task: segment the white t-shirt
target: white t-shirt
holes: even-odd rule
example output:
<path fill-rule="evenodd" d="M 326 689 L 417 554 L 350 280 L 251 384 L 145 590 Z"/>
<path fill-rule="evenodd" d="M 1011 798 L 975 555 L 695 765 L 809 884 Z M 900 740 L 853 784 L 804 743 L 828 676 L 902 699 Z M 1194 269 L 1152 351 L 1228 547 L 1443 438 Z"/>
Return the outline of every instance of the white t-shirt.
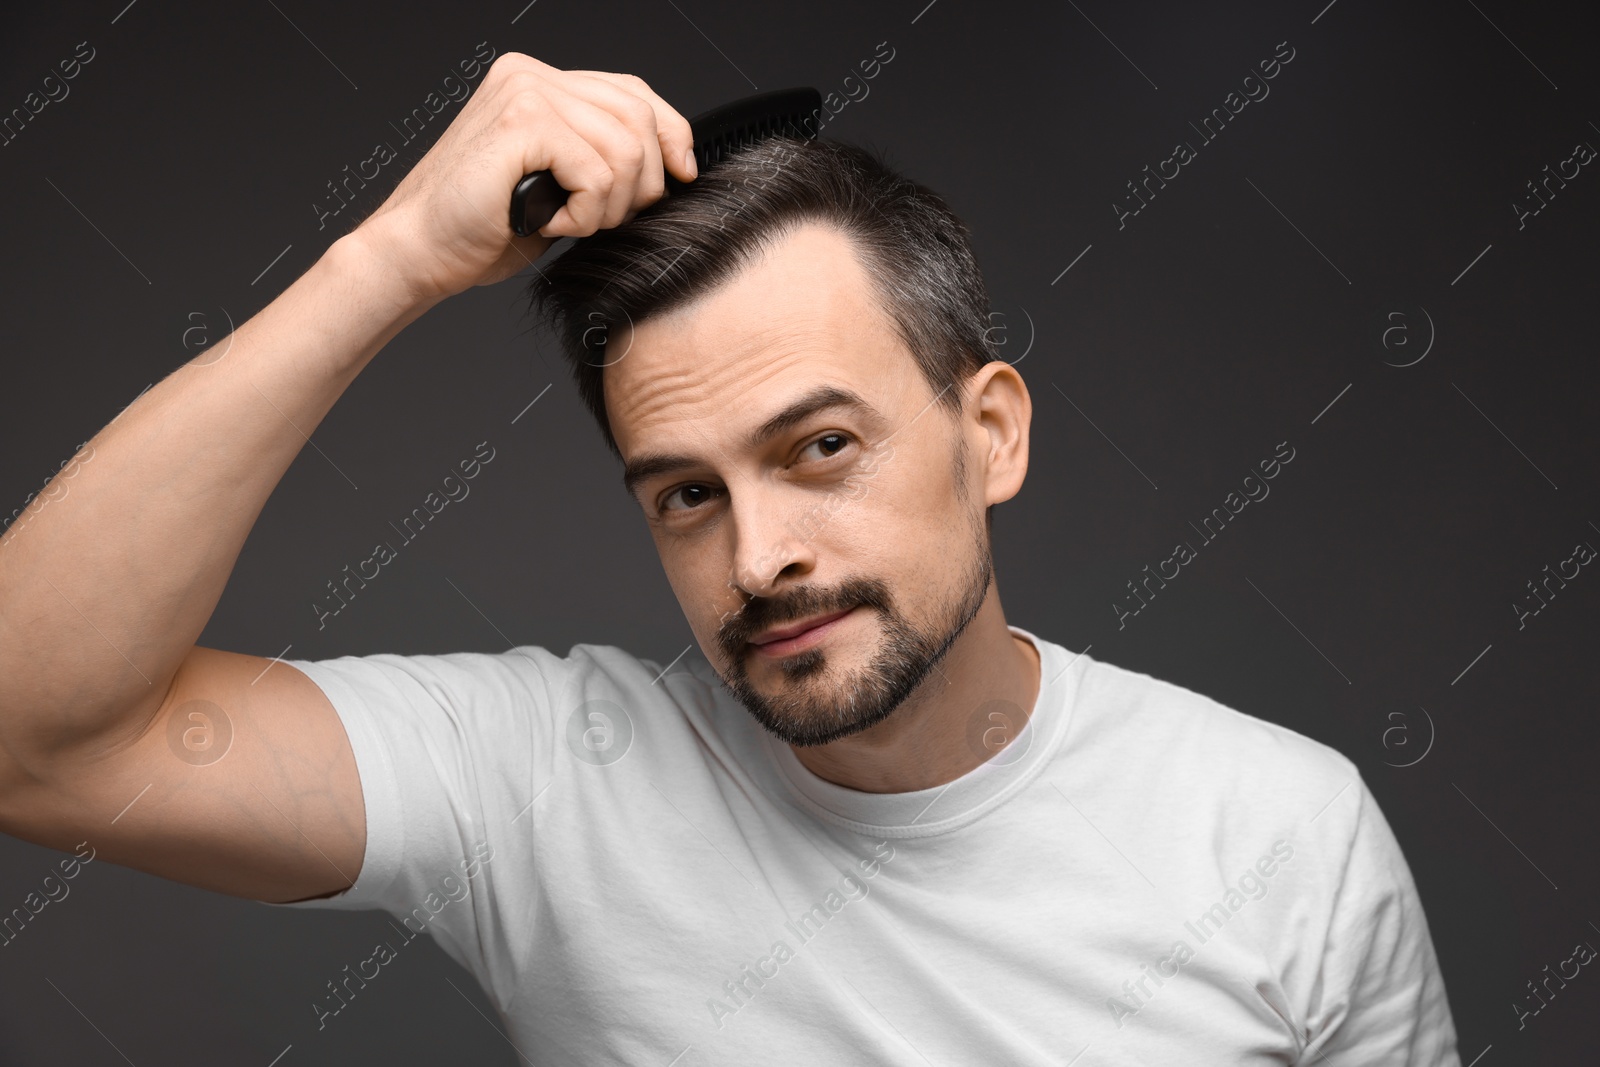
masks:
<path fill-rule="evenodd" d="M 610 646 L 576 645 L 565 658 L 531 645 L 500 654 L 387 655 L 290 662 L 320 685 L 345 723 L 366 801 L 367 843 L 359 881 L 343 894 L 286 906 L 387 909 L 395 935 L 339 975 L 313 1009 L 326 1027 L 423 931 L 477 976 L 521 1054 L 544 1067 L 560 1064 L 1003 1064 L 1024 1067 L 1183 1063 L 1459 1066 L 1454 1027 L 1423 910 L 1399 845 L 1353 763 L 1327 746 L 1164 681 L 1088 658 L 1012 626 L 1041 652 L 1041 692 L 1026 725 L 994 758 L 946 786 L 898 795 L 857 792 L 814 776 L 734 700 L 696 649 L 667 670 Z"/>

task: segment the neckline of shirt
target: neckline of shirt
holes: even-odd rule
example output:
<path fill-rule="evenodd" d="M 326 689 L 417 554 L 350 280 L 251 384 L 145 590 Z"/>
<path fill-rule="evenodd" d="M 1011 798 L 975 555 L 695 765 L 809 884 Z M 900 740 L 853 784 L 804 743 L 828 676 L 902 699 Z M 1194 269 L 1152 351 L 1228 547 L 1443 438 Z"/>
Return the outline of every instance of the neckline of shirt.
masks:
<path fill-rule="evenodd" d="M 868 836 L 902 838 L 930 837 L 953 831 L 978 820 L 1027 786 L 1048 763 L 1066 735 L 1083 666 L 1089 661 L 1084 653 L 1072 653 L 1017 626 L 1008 626 L 1009 632 L 1030 642 L 1040 654 L 1040 689 L 1026 724 L 1013 740 L 989 760 L 948 783 L 922 790 L 898 793 L 871 793 L 848 788 L 821 778 L 804 766 L 788 745 L 756 726 L 742 707 L 738 711 L 757 730 L 777 776 L 797 803 L 820 819 Z"/>

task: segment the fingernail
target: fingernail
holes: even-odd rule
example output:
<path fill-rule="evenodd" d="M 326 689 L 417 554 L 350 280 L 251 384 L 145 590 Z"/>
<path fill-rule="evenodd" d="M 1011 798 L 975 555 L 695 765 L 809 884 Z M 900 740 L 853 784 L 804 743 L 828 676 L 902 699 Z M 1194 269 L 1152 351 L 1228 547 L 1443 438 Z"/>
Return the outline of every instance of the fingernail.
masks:
<path fill-rule="evenodd" d="M 686 151 L 685 160 L 685 169 L 691 178 L 697 176 L 698 170 L 694 152 L 691 148 Z"/>

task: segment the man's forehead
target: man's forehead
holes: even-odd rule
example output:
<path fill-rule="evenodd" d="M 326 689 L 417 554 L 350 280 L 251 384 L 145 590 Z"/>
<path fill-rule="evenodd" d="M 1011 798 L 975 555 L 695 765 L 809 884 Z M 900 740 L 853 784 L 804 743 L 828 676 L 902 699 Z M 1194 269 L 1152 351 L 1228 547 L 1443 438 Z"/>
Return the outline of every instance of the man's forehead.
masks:
<path fill-rule="evenodd" d="M 846 238 L 829 229 L 814 227 L 795 233 L 726 284 L 687 305 L 648 319 L 618 338 L 623 354 L 604 369 L 604 391 L 612 430 L 625 457 L 638 448 L 654 448 L 659 438 L 680 438 L 685 429 L 741 437 L 818 385 L 835 384 L 869 401 L 900 373 L 896 365 L 909 358 Z"/>

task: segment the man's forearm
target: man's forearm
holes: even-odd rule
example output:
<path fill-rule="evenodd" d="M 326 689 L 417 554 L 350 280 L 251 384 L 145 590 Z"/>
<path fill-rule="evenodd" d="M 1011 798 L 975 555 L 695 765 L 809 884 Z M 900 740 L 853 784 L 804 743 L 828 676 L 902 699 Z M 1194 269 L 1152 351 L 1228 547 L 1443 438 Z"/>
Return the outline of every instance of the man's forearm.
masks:
<path fill-rule="evenodd" d="M 378 350 L 436 301 L 416 298 L 397 282 L 360 231 L 337 241 L 320 260 L 254 318 L 149 390 L 99 432 L 0 538 L 0 775 L 27 771 L 28 762 L 81 744 L 114 744 L 158 708 L 168 685 L 212 614 L 251 527 L 275 485 L 332 404 Z"/>

